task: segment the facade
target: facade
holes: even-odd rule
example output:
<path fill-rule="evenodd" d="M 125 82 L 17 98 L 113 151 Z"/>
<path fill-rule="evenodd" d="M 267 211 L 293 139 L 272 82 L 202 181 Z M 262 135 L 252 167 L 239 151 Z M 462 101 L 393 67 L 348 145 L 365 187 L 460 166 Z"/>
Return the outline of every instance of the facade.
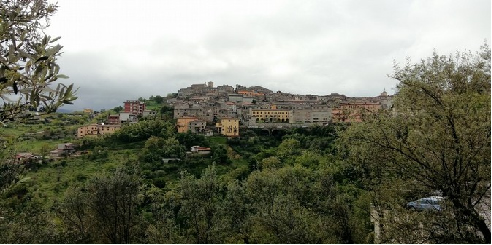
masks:
<path fill-rule="evenodd" d="M 299 109 L 293 110 L 293 117 L 292 123 L 315 125 L 325 125 L 331 122 L 332 116 L 332 112 L 331 108 L 329 108 L 322 110 L 310 108 L 301 108 L 303 109 Z"/>
<path fill-rule="evenodd" d="M 145 110 L 145 103 L 137 100 L 128 100 L 124 102 L 124 112 L 125 112 L 136 115 L 142 115 Z"/>
<path fill-rule="evenodd" d="M 116 124 L 117 125 L 112 125 L 106 124 L 108 125 L 100 124 L 91 124 L 91 125 L 79 127 L 77 130 L 77 136 L 78 138 L 89 137 L 95 137 L 101 135 L 111 134 L 120 129 L 122 125 Z"/>
<path fill-rule="evenodd" d="M 50 157 L 56 158 L 58 157 L 69 156 L 75 153 L 75 145 L 71 143 L 65 143 L 61 144 L 58 144 L 56 149 L 52 151 L 50 151 Z"/>
<path fill-rule="evenodd" d="M 123 112 L 119 114 L 119 119 L 121 123 L 126 122 L 137 122 L 138 120 L 137 116 L 133 114 L 127 112 Z"/>
<path fill-rule="evenodd" d="M 339 107 L 332 110 L 332 122 L 362 122 L 362 118 L 364 114 L 369 114 L 374 113 L 381 109 L 381 103 L 377 102 L 362 102 L 348 102 L 340 103 Z"/>
<path fill-rule="evenodd" d="M 99 134 L 101 135 L 112 134 L 116 131 L 120 129 L 122 127 L 119 125 L 98 125 Z"/>
<path fill-rule="evenodd" d="M 107 122 L 107 124 L 113 125 L 118 124 L 120 124 L 120 116 L 117 114 L 113 114 L 115 115 L 108 115 Z"/>
<path fill-rule="evenodd" d="M 197 104 L 192 104 L 192 105 L 185 103 L 181 104 L 176 104 L 174 107 L 174 118 L 189 117 L 193 116 L 194 117 L 198 117 L 202 115 L 203 114 L 203 110 L 201 106 Z"/>
<path fill-rule="evenodd" d="M 247 97 L 263 97 L 264 95 L 263 93 L 259 93 L 254 91 L 243 90 L 239 90 L 238 92 L 237 90 L 237 93 Z"/>
<path fill-rule="evenodd" d="M 243 95 L 241 94 L 228 94 L 228 101 L 233 102 L 242 102 L 243 100 Z"/>
<path fill-rule="evenodd" d="M 189 130 L 189 126 L 190 122 L 196 121 L 199 119 L 195 117 L 188 117 L 184 116 L 186 117 L 181 117 L 177 119 L 177 125 L 176 125 L 178 133 L 185 133 Z"/>
<path fill-rule="evenodd" d="M 279 109 L 274 105 L 272 105 L 270 109 L 251 109 L 250 114 L 251 119 L 256 122 L 259 123 L 288 123 L 292 121 L 292 110 L 284 109 Z"/>
<path fill-rule="evenodd" d="M 239 136 L 239 119 L 235 118 L 222 118 L 220 122 L 216 124 L 216 127 L 219 133 L 225 136 L 231 137 L 235 137 Z"/>
<path fill-rule="evenodd" d="M 188 123 L 188 130 L 193 133 L 204 133 L 205 131 L 206 126 L 206 122 L 204 121 L 199 120 L 195 120 Z"/>
<path fill-rule="evenodd" d="M 142 115 L 143 117 L 156 116 L 156 112 L 152 110 L 144 110 Z"/>
<path fill-rule="evenodd" d="M 97 136 L 98 134 L 98 125 L 96 124 L 91 124 L 91 125 L 79 127 L 77 130 L 77 137 L 80 138 L 87 136 Z"/>

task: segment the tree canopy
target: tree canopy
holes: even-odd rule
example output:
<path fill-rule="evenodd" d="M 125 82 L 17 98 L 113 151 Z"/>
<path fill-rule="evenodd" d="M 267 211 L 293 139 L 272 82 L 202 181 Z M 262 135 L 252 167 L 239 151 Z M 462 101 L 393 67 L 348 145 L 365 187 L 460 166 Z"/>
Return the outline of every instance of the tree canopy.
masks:
<path fill-rule="evenodd" d="M 483 242 L 490 243 L 490 230 L 487 226 L 483 217 L 483 212 L 490 212 L 490 208 L 484 208 L 486 198 L 490 201 L 490 139 L 490 81 L 490 48 L 485 44 L 479 53 L 465 52 L 447 56 L 434 53 L 432 57 L 415 64 L 408 63 L 403 67 L 395 66 L 395 73 L 391 76 L 399 82 L 394 100 L 394 111 L 382 113 L 358 125 L 353 125 L 342 138 L 354 166 L 365 179 L 367 188 L 373 190 L 377 197 L 375 201 L 382 205 L 393 205 L 384 202 L 384 196 L 389 194 L 388 185 L 397 192 L 395 198 L 404 204 L 405 197 L 414 198 L 418 195 L 428 195 L 439 191 L 446 199 L 446 207 L 450 211 L 449 220 L 455 227 L 438 236 L 434 235 L 428 238 L 433 242 Z M 435 229 L 435 223 L 430 225 L 429 230 Z"/>
<path fill-rule="evenodd" d="M 37 108 L 42 106 L 46 112 L 55 112 L 61 105 L 70 104 L 78 98 L 74 96 L 76 91 L 72 84 L 67 86 L 57 80 L 69 77 L 59 73 L 60 67 L 57 63 L 57 59 L 61 54 L 62 45 L 56 44 L 60 37 L 53 38 L 43 32 L 49 25 L 49 18 L 57 11 L 57 5 L 49 3 L 45 0 L 27 1 L 18 1 L 2 0 L 0 6 L 0 99 L 4 102 L 0 114 L 0 120 L 13 120 L 23 111 L 30 108 Z"/>

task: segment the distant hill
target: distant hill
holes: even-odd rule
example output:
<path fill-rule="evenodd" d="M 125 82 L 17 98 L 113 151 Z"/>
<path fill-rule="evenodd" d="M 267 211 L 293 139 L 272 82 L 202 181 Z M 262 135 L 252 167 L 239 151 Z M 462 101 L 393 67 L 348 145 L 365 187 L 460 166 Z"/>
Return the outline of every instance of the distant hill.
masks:
<path fill-rule="evenodd" d="M 61 108 L 56 111 L 59 113 L 71 113 L 74 111 L 70 109 L 65 109 Z"/>

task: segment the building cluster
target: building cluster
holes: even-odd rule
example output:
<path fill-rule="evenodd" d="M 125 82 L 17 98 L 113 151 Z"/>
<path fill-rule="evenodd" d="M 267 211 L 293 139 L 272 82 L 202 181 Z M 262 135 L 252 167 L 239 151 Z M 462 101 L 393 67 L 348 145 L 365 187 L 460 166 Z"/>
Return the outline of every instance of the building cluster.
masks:
<path fill-rule="evenodd" d="M 77 138 L 99 136 L 113 133 L 121 128 L 122 123 L 134 123 L 138 122 L 138 117 L 144 117 L 155 116 L 156 112 L 151 110 L 147 110 L 144 102 L 137 100 L 128 100 L 124 102 L 123 111 L 117 114 L 109 114 L 106 119 L 104 123 L 97 124 L 93 124 L 85 126 L 79 127 L 77 130 Z M 93 113 L 93 110 L 89 109 L 84 109 L 84 113 Z"/>
<path fill-rule="evenodd" d="M 43 163 L 43 160 L 57 159 L 65 157 L 75 156 L 79 156 L 83 154 L 87 154 L 87 151 L 76 151 L 77 145 L 70 143 L 62 143 L 57 145 L 56 149 L 50 151 L 48 156 L 36 155 L 30 152 L 20 152 L 15 155 L 13 159 L 13 163 L 20 164 L 26 164 L 34 162 Z"/>
<path fill-rule="evenodd" d="M 301 95 L 269 90 L 260 86 L 245 87 L 240 85 L 232 86 L 228 85 L 214 86 L 213 81 L 201 84 L 194 84 L 186 88 L 179 89 L 177 93 L 167 97 L 166 103 L 173 107 L 178 134 L 188 132 L 207 135 L 212 135 L 216 133 L 229 137 L 236 137 L 240 135 L 240 128 L 263 128 L 267 129 L 318 126 L 322 126 L 332 123 L 349 123 L 362 121 L 364 116 L 382 109 L 392 109 L 392 95 L 388 95 L 386 91 L 375 97 L 349 97 L 336 93 L 332 93 L 328 95 Z M 139 117 L 156 116 L 154 111 L 146 110 L 145 103 L 138 100 L 126 100 L 124 104 L 123 111 L 118 114 L 110 114 L 105 123 L 80 127 L 77 132 L 77 137 L 104 135 L 113 133 L 119 129 L 122 123 L 136 123 Z"/>
<path fill-rule="evenodd" d="M 335 93 L 328 95 L 303 95 L 284 93 L 280 91 L 274 92 L 260 86 L 245 87 L 240 85 L 234 87 L 227 85 L 214 87 L 213 82 L 194 84 L 189 87 L 180 89 L 172 98 L 168 98 L 167 103 L 174 107 L 174 117 L 177 121 L 178 132 L 188 132 L 208 134 L 216 132 L 229 137 L 239 136 L 239 127 L 260 128 L 285 128 L 296 127 L 321 126 L 333 123 L 344 123 L 359 122 L 363 120 L 363 114 L 372 113 L 382 109 L 392 109 L 392 96 L 383 91 L 379 96 L 371 97 L 349 97 Z"/>

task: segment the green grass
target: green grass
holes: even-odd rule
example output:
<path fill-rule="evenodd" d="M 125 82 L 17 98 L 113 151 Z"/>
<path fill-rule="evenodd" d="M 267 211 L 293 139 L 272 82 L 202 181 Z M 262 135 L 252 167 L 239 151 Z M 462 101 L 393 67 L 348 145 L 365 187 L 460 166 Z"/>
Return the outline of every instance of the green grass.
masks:
<path fill-rule="evenodd" d="M 36 197 L 40 198 L 43 203 L 50 207 L 56 201 L 61 199 L 68 187 L 82 186 L 87 181 L 97 176 L 114 170 L 125 163 L 129 159 L 128 154 L 134 155 L 137 152 L 130 150 L 121 150 L 117 151 L 111 151 L 106 158 L 90 160 L 88 155 L 77 157 L 72 157 L 54 161 L 43 166 L 36 171 L 30 171 L 25 176 L 30 178 L 29 183 L 29 190 Z"/>
<path fill-rule="evenodd" d="M 68 188 L 83 186 L 86 182 L 99 175 L 105 175 L 119 167 L 130 164 L 139 164 L 138 159 L 141 150 L 144 146 L 145 141 L 130 143 L 119 143 L 107 142 L 101 145 L 103 150 L 107 152 L 107 156 L 96 156 L 92 148 L 88 149 L 91 153 L 87 155 L 56 160 L 37 167 L 26 172 L 24 176 L 25 181 L 21 184 L 26 185 L 30 194 L 48 207 L 61 200 Z M 73 136 L 54 140 L 44 140 L 36 139 L 20 140 L 19 137 L 28 132 L 34 133 L 49 129 L 58 129 L 62 127 L 69 131 L 82 125 L 61 126 L 57 127 L 52 124 L 24 125 L 18 124 L 1 130 L 0 136 L 12 142 L 12 149 L 16 152 L 30 152 L 37 154 L 48 153 L 56 148 L 58 143 L 73 142 L 78 142 Z M 202 174 L 203 170 L 212 164 L 210 156 L 204 157 L 190 158 L 186 161 L 174 163 L 152 163 L 160 166 L 152 167 L 151 172 L 147 171 L 152 177 L 143 181 L 149 184 L 158 178 L 165 182 L 164 190 L 168 190 L 178 183 L 181 171 L 186 171 L 198 177 Z M 216 164 L 218 172 L 223 178 L 232 179 L 241 178 L 248 170 L 248 163 L 242 157 L 238 157 L 229 164 Z M 217 144 L 228 145 L 226 137 L 221 136 L 207 137 L 211 144 Z"/>
<path fill-rule="evenodd" d="M 159 111 L 162 105 L 155 102 L 156 101 L 151 100 L 147 100 L 146 99 L 145 104 L 146 109 L 150 110 Z"/>
<path fill-rule="evenodd" d="M 211 144 L 221 144 L 226 145 L 227 143 L 227 138 L 222 136 L 212 136 L 208 138 Z"/>

